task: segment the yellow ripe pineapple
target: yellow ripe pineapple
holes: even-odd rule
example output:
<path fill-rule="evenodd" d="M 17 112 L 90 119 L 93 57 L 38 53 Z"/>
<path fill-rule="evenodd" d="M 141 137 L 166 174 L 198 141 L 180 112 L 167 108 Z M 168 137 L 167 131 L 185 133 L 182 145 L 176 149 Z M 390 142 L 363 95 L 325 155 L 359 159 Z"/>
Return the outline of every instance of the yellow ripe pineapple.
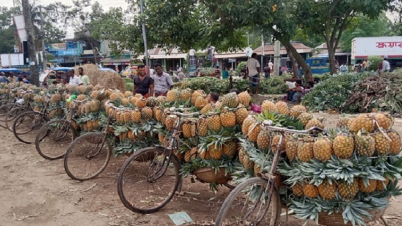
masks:
<path fill-rule="evenodd" d="M 121 99 L 121 98 L 118 93 L 114 92 L 110 94 L 109 98 L 111 101 L 115 101 Z"/>
<path fill-rule="evenodd" d="M 129 139 L 133 142 L 137 141 L 136 140 L 136 139 L 135 135 L 133 131 L 129 131 L 127 132 L 128 136 L 128 140 Z M 160 143 L 162 143 L 161 141 Z"/>
<path fill-rule="evenodd" d="M 151 107 L 151 108 L 156 106 L 158 103 L 157 99 L 154 97 L 149 97 L 146 101 L 146 103 L 147 101 L 146 106 Z"/>
<path fill-rule="evenodd" d="M 37 106 L 35 106 L 33 110 L 37 112 L 39 112 L 41 109 Z"/>
<path fill-rule="evenodd" d="M 205 95 L 204 91 L 200 90 L 197 90 L 193 92 L 191 96 L 191 102 L 194 106 L 196 101 L 196 100 L 199 96 L 203 96 Z"/>
<path fill-rule="evenodd" d="M 303 112 L 305 113 L 301 113 L 298 117 L 298 118 L 302 123 L 304 127 L 305 127 L 310 120 L 314 118 L 314 117 L 311 113 Z"/>
<path fill-rule="evenodd" d="M 141 108 L 142 108 L 146 107 L 146 103 L 147 103 L 145 98 L 143 97 L 139 99 L 136 101 L 136 107 Z"/>
<path fill-rule="evenodd" d="M 359 188 L 361 192 L 370 193 L 376 190 L 377 185 L 377 181 L 373 179 L 368 179 L 368 186 L 365 185 L 364 182 L 363 178 L 359 178 L 358 180 Z"/>
<path fill-rule="evenodd" d="M 118 93 L 118 94 L 120 98 L 121 99 L 125 97 L 123 93 L 119 92 Z"/>
<path fill-rule="evenodd" d="M 133 109 L 135 110 L 131 111 L 131 121 L 135 123 L 139 123 L 141 119 L 141 111 L 137 110 L 139 109 Z"/>
<path fill-rule="evenodd" d="M 270 146 L 270 134 L 267 130 L 263 130 L 258 134 L 257 139 L 257 145 L 259 149 L 268 149 Z"/>
<path fill-rule="evenodd" d="M 285 103 L 287 102 L 280 101 L 275 104 L 275 105 L 278 110 L 279 114 L 288 115 L 289 113 L 289 109 L 287 104 Z"/>
<path fill-rule="evenodd" d="M 391 117 L 387 114 L 382 113 L 378 113 L 374 115 L 374 120 L 377 122 L 378 126 L 386 130 L 392 129 L 391 128 L 392 124 L 393 126 L 393 121 L 392 117 Z"/>
<path fill-rule="evenodd" d="M 311 140 L 307 139 L 305 140 L 301 140 L 298 144 L 297 151 L 297 155 L 300 161 L 304 162 L 308 162 L 312 160 L 314 157 L 314 142 Z"/>
<path fill-rule="evenodd" d="M 130 123 L 132 122 L 131 117 L 131 111 L 125 111 L 124 113 L 123 111 L 123 116 L 124 122 L 129 124 Z"/>
<path fill-rule="evenodd" d="M 207 119 L 203 117 L 202 117 L 197 120 L 197 132 L 199 136 L 206 136 L 207 132 L 208 132 Z"/>
<path fill-rule="evenodd" d="M 165 123 L 167 130 L 172 131 L 173 131 L 174 127 L 176 126 L 177 116 L 173 115 L 170 115 L 166 118 Z"/>
<path fill-rule="evenodd" d="M 390 151 L 391 142 L 382 132 L 378 132 L 371 136 L 375 139 L 375 148 L 377 151 L 379 155 L 385 155 L 391 152 Z"/>
<path fill-rule="evenodd" d="M 100 107 L 101 107 L 100 101 L 96 100 L 93 100 L 89 102 L 91 111 L 94 112 L 98 112 L 100 111 Z"/>
<path fill-rule="evenodd" d="M 356 133 L 360 131 L 368 133 L 372 132 L 374 129 L 374 121 L 372 117 L 368 114 L 360 114 L 359 116 L 351 120 L 349 128 L 350 131 Z"/>
<path fill-rule="evenodd" d="M 159 132 L 158 135 L 158 139 L 160 144 L 163 144 L 165 137 L 165 135 Z"/>
<path fill-rule="evenodd" d="M 190 99 L 191 97 L 191 90 L 189 89 L 185 89 L 181 91 L 180 96 L 181 100 L 184 100 L 185 101 Z"/>
<path fill-rule="evenodd" d="M 211 158 L 215 160 L 217 160 L 221 159 L 223 150 L 222 146 L 216 145 L 211 145 L 209 146 L 208 147 L 208 153 L 210 157 Z"/>
<path fill-rule="evenodd" d="M 261 132 L 262 128 L 261 124 L 257 122 L 252 124 L 249 127 L 248 132 L 248 136 L 249 140 L 253 142 L 257 141 L 258 134 Z"/>
<path fill-rule="evenodd" d="M 56 115 L 56 109 L 54 109 L 50 111 L 49 114 L 49 118 L 51 119 L 55 117 Z"/>
<path fill-rule="evenodd" d="M 210 130 L 219 131 L 221 128 L 221 123 L 220 116 L 216 114 L 214 115 L 212 115 L 207 118 L 207 123 L 209 131 Z"/>
<path fill-rule="evenodd" d="M 254 176 L 258 177 L 258 174 L 261 173 L 261 168 L 256 162 L 254 165 Z"/>
<path fill-rule="evenodd" d="M 263 102 L 261 106 L 262 112 L 277 112 L 278 110 L 277 106 L 272 102 L 267 100 L 263 101 Z"/>
<path fill-rule="evenodd" d="M 376 183 L 376 190 L 380 191 L 384 191 L 388 185 L 390 180 L 391 179 L 389 179 L 385 177 L 386 180 L 385 181 L 377 180 Z"/>
<path fill-rule="evenodd" d="M 60 102 L 62 99 L 60 94 L 56 93 L 55 95 L 54 93 L 51 97 L 51 103 L 54 103 L 52 104 Z"/>
<path fill-rule="evenodd" d="M 224 107 L 235 108 L 237 107 L 239 103 L 239 99 L 236 93 L 232 92 L 227 94 L 222 97 L 222 106 Z"/>
<path fill-rule="evenodd" d="M 239 103 L 240 103 L 245 106 L 247 107 L 249 106 L 251 101 L 251 97 L 247 91 L 245 91 L 238 94 Z"/>
<path fill-rule="evenodd" d="M 134 106 L 136 106 L 136 101 L 137 103 L 138 98 L 132 96 L 132 97 L 129 98 L 130 103 Z"/>
<path fill-rule="evenodd" d="M 220 117 L 222 126 L 225 127 L 234 127 L 236 124 L 236 118 L 235 113 L 231 112 L 233 111 L 225 110 L 224 112 L 220 113 Z"/>
<path fill-rule="evenodd" d="M 319 195 L 319 191 L 317 186 L 313 185 L 314 184 L 305 183 L 303 186 L 303 192 L 305 196 L 311 198 L 315 198 Z"/>
<path fill-rule="evenodd" d="M 332 153 L 333 153 L 332 142 L 325 138 L 321 138 L 314 142 L 313 150 L 314 156 L 314 158 L 320 161 L 325 162 L 331 159 Z"/>
<path fill-rule="evenodd" d="M 201 109 L 208 104 L 207 100 L 203 97 L 205 96 L 198 96 L 195 102 L 195 106 L 197 109 Z"/>
<path fill-rule="evenodd" d="M 180 91 L 176 89 L 171 89 L 173 90 L 170 90 L 167 92 L 166 99 L 169 103 L 170 102 L 178 101 L 180 97 Z"/>
<path fill-rule="evenodd" d="M 337 187 L 334 181 L 333 180 L 331 184 L 328 180 L 324 180 L 318 187 L 318 190 L 321 197 L 325 200 L 331 200 L 335 198 L 335 194 L 337 189 Z"/>
<path fill-rule="evenodd" d="M 325 126 L 324 125 L 319 119 L 315 118 L 312 119 L 306 124 L 305 129 L 309 129 L 314 127 L 318 127 L 319 128 L 324 129 Z"/>
<path fill-rule="evenodd" d="M 375 139 L 372 137 L 368 135 L 362 135 L 359 133 L 355 135 L 354 141 L 355 139 L 355 147 L 356 153 L 360 156 L 365 156 L 369 157 L 373 156 L 373 155 L 375 151 Z"/>
<path fill-rule="evenodd" d="M 223 154 L 224 154 L 229 157 L 234 157 L 237 152 L 237 145 L 236 141 L 230 141 L 226 142 L 223 146 Z"/>
<path fill-rule="evenodd" d="M 243 106 L 239 106 L 235 112 L 236 118 L 236 123 L 240 125 L 244 123 L 242 122 L 247 118 L 248 114 L 248 113 L 247 109 Z"/>
<path fill-rule="evenodd" d="M 143 97 L 143 95 L 138 93 L 135 95 L 133 96 L 137 98 L 139 99 L 142 99 Z"/>
<path fill-rule="evenodd" d="M 307 111 L 305 107 L 302 105 L 296 105 L 292 107 L 289 113 L 291 117 L 298 118 L 301 114 L 306 112 Z"/>
<path fill-rule="evenodd" d="M 293 194 L 294 194 L 299 197 L 303 196 L 304 195 L 303 191 L 303 187 L 300 183 L 296 183 L 292 188 Z"/>
<path fill-rule="evenodd" d="M 271 148 L 273 153 L 276 153 L 277 149 L 278 151 L 278 146 L 280 142 L 281 135 L 275 135 L 272 139 L 272 148 Z M 281 146 L 281 151 L 286 151 L 286 149 L 288 138 L 285 136 L 283 136 Z"/>
<path fill-rule="evenodd" d="M 93 121 L 92 122 L 92 126 L 94 129 L 95 130 L 99 129 L 100 127 L 100 121 L 99 120 L 95 120 Z"/>
<path fill-rule="evenodd" d="M 390 153 L 393 155 L 398 155 L 400 153 L 401 147 L 401 139 L 399 135 L 396 131 L 392 131 L 387 133 L 388 137 L 391 139 L 390 148 Z"/>
<path fill-rule="evenodd" d="M 156 107 L 153 108 L 153 114 L 156 120 L 160 122 L 161 122 L 163 113 L 161 108 L 156 106 Z"/>
<path fill-rule="evenodd" d="M 194 124 L 192 121 L 188 120 L 186 121 L 184 121 L 182 125 L 182 131 L 184 138 L 191 138 L 192 136 L 192 127 Z"/>
<path fill-rule="evenodd" d="M 205 114 L 212 110 L 213 108 L 211 103 L 209 103 L 205 105 L 200 111 L 201 114 Z"/>
<path fill-rule="evenodd" d="M 85 94 L 87 90 L 85 86 L 79 86 L 78 89 L 79 90 L 81 94 Z"/>
<path fill-rule="evenodd" d="M 141 118 L 144 120 L 148 120 L 152 119 L 153 113 L 152 109 L 149 107 L 145 107 L 141 109 Z"/>
<path fill-rule="evenodd" d="M 116 119 L 117 123 L 122 124 L 124 123 L 124 116 L 122 111 L 118 111 L 116 115 Z"/>
<path fill-rule="evenodd" d="M 87 129 L 90 133 L 91 132 L 94 130 L 92 123 L 92 121 L 89 121 L 85 124 L 87 125 Z"/>
<path fill-rule="evenodd" d="M 349 127 L 349 123 L 351 120 L 350 118 L 342 117 L 341 117 L 338 122 L 337 125 L 338 128 L 347 128 Z"/>
<path fill-rule="evenodd" d="M 341 134 L 336 136 L 333 142 L 333 147 L 334 155 L 342 159 L 347 159 L 351 158 L 354 150 L 354 141 L 353 137 Z"/>
<path fill-rule="evenodd" d="M 348 183 L 347 181 L 342 180 L 338 181 L 338 189 L 339 195 L 344 199 L 342 200 L 348 201 L 352 200 L 357 194 L 359 190 L 359 187 L 358 182 L 356 178 L 354 178 L 352 183 Z"/>
<path fill-rule="evenodd" d="M 194 160 L 197 156 L 198 148 L 194 147 L 190 150 L 185 152 L 184 158 L 185 162 L 190 162 Z"/>
<path fill-rule="evenodd" d="M 251 125 L 256 122 L 256 120 L 253 116 L 249 115 L 243 122 L 242 127 L 242 132 L 244 136 L 248 135 L 249 131 L 249 129 L 250 125 Z"/>
<path fill-rule="evenodd" d="M 289 160 L 292 161 L 295 159 L 297 152 L 298 142 L 294 140 L 289 140 L 286 144 L 286 155 Z"/>
<path fill-rule="evenodd" d="M 130 91 L 125 91 L 124 96 L 127 98 L 131 97 L 132 95 L 133 97 L 133 93 Z"/>
<path fill-rule="evenodd" d="M 125 98 L 122 98 L 121 100 L 121 104 L 124 106 L 128 106 L 129 102 L 129 99 Z"/>
<path fill-rule="evenodd" d="M 240 146 L 238 147 L 239 153 L 239 160 L 241 164 L 242 164 L 245 169 L 246 170 L 253 169 L 254 167 L 254 162 L 250 160 L 250 156 L 248 154 L 244 149 L 244 148 Z"/>
<path fill-rule="evenodd" d="M 201 159 L 205 159 L 206 160 L 210 159 L 210 157 L 207 151 L 203 150 L 200 150 L 199 148 L 197 155 L 198 153 L 198 155 Z"/>

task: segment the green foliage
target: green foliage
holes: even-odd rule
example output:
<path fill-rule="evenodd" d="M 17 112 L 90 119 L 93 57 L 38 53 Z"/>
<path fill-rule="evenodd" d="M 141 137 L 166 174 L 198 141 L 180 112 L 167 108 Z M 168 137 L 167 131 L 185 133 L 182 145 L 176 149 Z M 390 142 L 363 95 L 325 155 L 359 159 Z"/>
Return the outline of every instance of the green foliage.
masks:
<path fill-rule="evenodd" d="M 0 46 L 0 53 L 13 53 L 14 51 L 14 33 L 15 27 L 13 24 L 12 19 L 12 15 L 18 13 L 19 9 L 18 8 L 14 8 L 0 7 L 0 41 L 1 39 Z"/>
<path fill-rule="evenodd" d="M 368 76 L 368 73 L 364 73 L 358 74 L 350 73 L 343 75 L 336 75 L 332 76 L 328 79 L 316 85 L 310 92 L 306 94 L 302 101 L 304 105 L 309 107 L 311 110 L 315 110 L 322 111 L 330 109 L 338 109 L 345 103 L 351 92 L 353 85 L 360 80 Z"/>
<path fill-rule="evenodd" d="M 371 64 L 370 64 L 369 69 L 370 71 L 374 70 L 372 71 L 377 71 L 378 69 L 379 63 L 382 62 L 383 58 L 380 56 L 370 56 L 369 55 L 368 60 Z"/>
<path fill-rule="evenodd" d="M 240 62 L 237 66 L 236 71 L 240 76 L 241 71 L 247 64 L 247 62 L 245 61 Z"/>

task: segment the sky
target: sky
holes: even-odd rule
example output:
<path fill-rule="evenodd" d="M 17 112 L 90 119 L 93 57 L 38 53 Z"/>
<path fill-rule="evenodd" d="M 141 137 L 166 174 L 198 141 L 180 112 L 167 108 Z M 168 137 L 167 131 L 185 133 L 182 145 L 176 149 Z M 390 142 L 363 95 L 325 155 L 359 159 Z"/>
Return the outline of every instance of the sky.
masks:
<path fill-rule="evenodd" d="M 127 4 L 126 0 L 92 0 L 91 3 L 93 3 L 97 1 L 101 4 L 104 10 L 106 11 L 111 7 L 122 7 L 123 9 L 127 8 L 128 4 Z M 37 4 L 41 4 L 46 5 L 59 1 L 66 5 L 72 5 L 72 1 L 70 0 L 36 0 Z M 0 6 L 13 7 L 13 1 L 15 0 L 0 0 Z M 67 31 L 67 37 L 65 38 L 73 38 L 74 32 L 73 28 L 68 28 Z"/>

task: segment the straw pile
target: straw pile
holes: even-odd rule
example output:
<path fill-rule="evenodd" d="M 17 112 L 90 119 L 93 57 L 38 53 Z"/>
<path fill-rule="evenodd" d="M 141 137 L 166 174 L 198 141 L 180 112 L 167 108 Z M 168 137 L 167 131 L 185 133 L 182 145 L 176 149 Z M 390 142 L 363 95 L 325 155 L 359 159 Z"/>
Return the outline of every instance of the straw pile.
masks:
<path fill-rule="evenodd" d="M 124 80 L 119 74 L 115 72 L 105 71 L 101 71 L 99 70 L 97 65 L 93 64 L 86 64 L 80 67 L 84 68 L 84 74 L 88 75 L 89 78 L 92 85 L 99 85 L 107 89 L 117 89 L 121 91 L 121 92 L 125 92 L 125 84 Z M 78 75 L 78 69 L 80 66 L 76 66 L 75 71 L 76 75 Z"/>

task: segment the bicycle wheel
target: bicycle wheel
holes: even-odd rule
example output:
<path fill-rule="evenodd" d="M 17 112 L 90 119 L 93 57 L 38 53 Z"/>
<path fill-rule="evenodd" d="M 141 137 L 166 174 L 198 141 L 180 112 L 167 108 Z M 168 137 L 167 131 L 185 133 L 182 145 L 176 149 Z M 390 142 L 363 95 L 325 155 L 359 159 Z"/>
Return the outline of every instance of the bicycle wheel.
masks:
<path fill-rule="evenodd" d="M 0 107 L 0 127 L 6 128 L 5 122 L 5 118 L 9 111 L 15 107 L 16 105 L 12 103 L 11 104 L 7 104 Z"/>
<path fill-rule="evenodd" d="M 53 160 L 58 159 L 63 157 L 69 144 L 75 139 L 76 135 L 75 129 L 72 127 L 71 123 L 65 120 L 55 120 L 49 122 L 42 126 L 37 135 L 35 139 L 35 145 L 38 152 L 42 157 L 49 160 Z"/>
<path fill-rule="evenodd" d="M 113 151 L 108 140 L 106 139 L 105 134 L 101 133 L 88 133 L 74 140 L 69 146 L 64 157 L 64 167 L 66 172 L 70 178 L 81 181 L 88 180 L 94 178 L 100 174 L 106 167 L 110 159 L 110 155 Z"/>
<path fill-rule="evenodd" d="M 38 112 L 30 111 L 21 114 L 14 120 L 13 129 L 14 135 L 19 141 L 28 144 L 34 143 L 36 135 L 40 128 L 49 120 L 45 114 Z"/>
<path fill-rule="evenodd" d="M 264 225 L 275 226 L 280 216 L 281 210 L 281 205 L 279 195 L 276 189 L 273 188 L 270 204 L 268 207 L 267 202 L 269 195 L 266 189 L 268 181 L 257 177 L 251 178 L 236 186 L 225 200 L 219 212 L 215 222 L 215 226 L 228 225 Z M 267 212 L 267 208 L 269 208 Z"/>
<path fill-rule="evenodd" d="M 154 147 L 150 148 L 146 148 L 139 151 L 126 160 L 119 173 L 117 187 L 119 196 L 121 200 L 126 207 L 134 212 L 146 214 L 156 212 L 165 206 L 173 197 L 181 181 L 181 177 L 179 174 L 180 165 L 176 157 L 172 155 L 170 159 L 163 148 Z"/>
<path fill-rule="evenodd" d="M 5 125 L 7 129 L 11 132 L 13 132 L 13 125 L 16 118 L 23 113 L 27 111 L 27 108 L 23 107 L 17 107 L 12 109 L 11 109 L 7 114 L 4 120 L 5 121 Z"/>

